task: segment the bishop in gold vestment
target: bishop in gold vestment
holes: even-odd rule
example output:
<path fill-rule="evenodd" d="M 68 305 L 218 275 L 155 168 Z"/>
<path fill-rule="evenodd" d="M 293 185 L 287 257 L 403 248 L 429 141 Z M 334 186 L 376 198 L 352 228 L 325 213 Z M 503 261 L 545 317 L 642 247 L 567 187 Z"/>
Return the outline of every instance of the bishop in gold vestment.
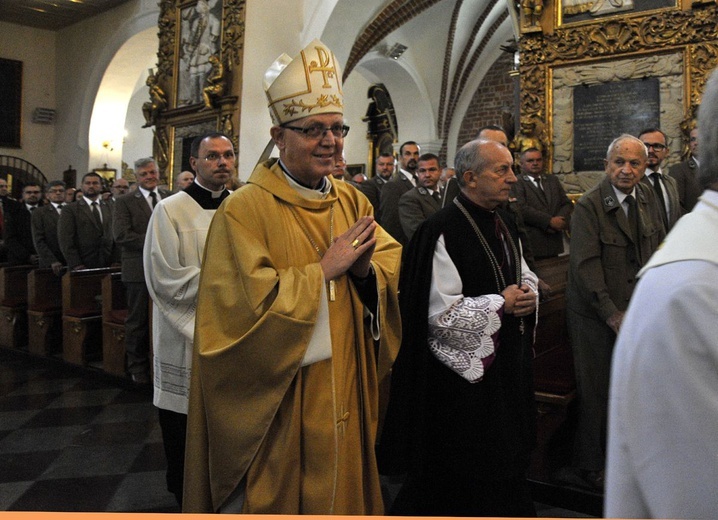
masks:
<path fill-rule="evenodd" d="M 296 129 L 278 125 L 271 129 L 281 157 L 258 165 L 246 185 L 229 197 L 215 215 L 208 235 L 200 284 L 188 424 L 184 503 L 185 512 L 237 511 L 260 514 L 383 514 L 383 506 L 374 449 L 378 417 L 378 386 L 388 374 L 401 341 L 397 289 L 402 247 L 371 220 L 371 203 L 354 187 L 326 179 L 334 163 L 332 156 L 343 147 L 342 115 L 335 110 L 292 120 Z M 339 256 L 349 258 L 342 273 L 327 268 L 328 259 Z M 352 267 L 370 258 L 372 263 L 366 276 Z M 313 134 L 297 130 L 314 125 Z"/>

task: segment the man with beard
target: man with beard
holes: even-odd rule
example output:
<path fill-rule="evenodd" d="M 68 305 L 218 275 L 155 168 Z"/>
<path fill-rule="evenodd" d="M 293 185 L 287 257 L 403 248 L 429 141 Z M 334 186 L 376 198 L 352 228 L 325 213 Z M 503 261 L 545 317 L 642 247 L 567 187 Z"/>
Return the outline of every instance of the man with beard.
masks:
<path fill-rule="evenodd" d="M 167 463 L 166 486 L 182 505 L 184 463 L 188 400 L 197 296 L 204 247 L 211 220 L 216 210 L 229 193 L 225 186 L 235 169 L 236 158 L 231 140 L 224 134 L 213 132 L 195 138 L 191 146 L 190 165 L 197 174 L 190 184 L 173 196 L 160 201 L 153 212 L 148 226 L 144 249 L 144 263 L 146 283 L 153 303 L 153 323 L 154 404 L 158 409 Z"/>
<path fill-rule="evenodd" d="M 108 267 L 112 261 L 113 246 L 112 227 L 112 212 L 106 203 L 100 200 L 100 195 L 102 188 L 102 180 L 99 174 L 91 172 L 84 175 L 81 182 L 82 198 L 73 203 L 63 206 L 58 225 L 58 238 L 61 250 L 67 262 L 68 269 L 76 270 Z"/>
<path fill-rule="evenodd" d="M 646 147 L 648 151 L 647 166 L 645 174 L 641 181 L 647 186 L 652 187 L 656 196 L 661 213 L 662 221 L 667 233 L 682 215 L 676 179 L 662 173 L 661 165 L 669 153 L 665 134 L 659 128 L 650 128 L 644 130 L 639 134 L 639 138 Z"/>
<path fill-rule="evenodd" d="M 115 179 L 110 189 L 111 193 L 111 197 L 107 201 L 111 208 L 115 201 L 121 196 L 129 192 L 130 186 L 127 180 L 123 178 L 118 178 L 120 179 Z"/>
<path fill-rule="evenodd" d="M 128 313 L 125 323 L 125 343 L 128 372 L 134 383 L 145 385 L 150 383 L 149 370 L 149 348 L 150 342 L 149 319 L 149 296 L 145 280 L 143 264 L 143 251 L 148 223 L 155 206 L 161 199 L 171 196 L 170 192 L 158 189 L 159 172 L 154 158 L 142 158 L 135 162 L 135 174 L 137 179 L 138 189 L 117 199 L 114 205 L 114 216 L 113 231 L 116 244 L 121 248 L 122 280 L 125 286 L 128 308 Z"/>
<path fill-rule="evenodd" d="M 380 201 L 380 208 L 379 221 L 386 231 L 395 239 L 404 246 L 408 241 L 401 224 L 399 213 L 399 201 L 402 195 L 417 185 L 416 171 L 420 154 L 420 147 L 413 141 L 407 141 L 400 146 L 400 166 L 398 176 L 385 184 Z"/>

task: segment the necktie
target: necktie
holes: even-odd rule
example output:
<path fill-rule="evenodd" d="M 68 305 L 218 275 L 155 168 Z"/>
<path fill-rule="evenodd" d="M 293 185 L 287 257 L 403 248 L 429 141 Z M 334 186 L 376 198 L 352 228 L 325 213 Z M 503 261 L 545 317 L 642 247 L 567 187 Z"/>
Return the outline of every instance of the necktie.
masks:
<path fill-rule="evenodd" d="M 537 186 L 541 191 L 543 191 L 543 187 L 541 181 L 541 177 L 539 176 L 535 178 Z"/>
<path fill-rule="evenodd" d="M 97 208 L 98 203 L 96 202 L 92 202 L 91 209 L 93 216 L 98 224 L 102 227 L 102 221 L 98 207 Z"/>
<path fill-rule="evenodd" d="M 638 242 L 639 233 L 638 229 L 638 217 L 637 213 L 636 200 L 632 195 L 628 195 L 625 199 L 628 205 L 627 219 L 633 236 L 634 243 Z"/>
<path fill-rule="evenodd" d="M 30 208 L 30 212 L 33 212 L 36 208 L 36 206 L 31 206 Z"/>
<path fill-rule="evenodd" d="M 58 204 L 56 208 L 58 214 L 61 214 L 62 209 L 63 205 L 64 204 Z"/>
<path fill-rule="evenodd" d="M 653 182 L 653 187 L 659 202 L 661 213 L 663 220 L 664 226 L 667 226 L 667 215 L 665 201 L 660 181 L 661 174 L 657 172 L 653 172 L 651 175 L 651 179 Z"/>
<path fill-rule="evenodd" d="M 433 194 L 433 197 L 440 205 L 442 201 L 441 194 L 439 191 L 435 191 Z"/>
<path fill-rule="evenodd" d="M 150 191 L 151 202 L 151 206 L 152 210 L 154 209 L 157 203 L 157 196 L 156 192 L 152 191 L 151 193 Z"/>

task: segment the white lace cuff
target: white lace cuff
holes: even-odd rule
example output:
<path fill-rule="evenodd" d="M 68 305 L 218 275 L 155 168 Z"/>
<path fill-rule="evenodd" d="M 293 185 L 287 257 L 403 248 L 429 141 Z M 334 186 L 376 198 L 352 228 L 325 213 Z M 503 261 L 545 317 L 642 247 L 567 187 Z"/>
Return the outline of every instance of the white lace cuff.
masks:
<path fill-rule="evenodd" d="M 446 310 L 429 317 L 429 335 L 428 340 L 430 351 L 439 361 L 471 383 L 479 382 L 495 357 L 495 342 L 493 337 L 501 328 L 501 314 L 505 301 L 501 295 L 483 295 L 476 297 L 464 297 L 456 301 Z"/>

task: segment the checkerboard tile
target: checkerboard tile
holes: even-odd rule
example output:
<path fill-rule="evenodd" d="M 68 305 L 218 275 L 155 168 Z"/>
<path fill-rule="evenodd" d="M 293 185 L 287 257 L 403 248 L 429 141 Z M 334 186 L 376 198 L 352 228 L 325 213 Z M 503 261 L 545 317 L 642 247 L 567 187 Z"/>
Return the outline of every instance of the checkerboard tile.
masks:
<path fill-rule="evenodd" d="M 150 389 L 138 389 L 123 381 L 113 379 L 92 370 L 80 370 L 52 360 L 41 360 L 22 353 L 0 349 L 0 511 L 47 511 L 180 512 L 173 495 L 166 491 L 165 461 L 156 409 L 152 406 Z"/>

